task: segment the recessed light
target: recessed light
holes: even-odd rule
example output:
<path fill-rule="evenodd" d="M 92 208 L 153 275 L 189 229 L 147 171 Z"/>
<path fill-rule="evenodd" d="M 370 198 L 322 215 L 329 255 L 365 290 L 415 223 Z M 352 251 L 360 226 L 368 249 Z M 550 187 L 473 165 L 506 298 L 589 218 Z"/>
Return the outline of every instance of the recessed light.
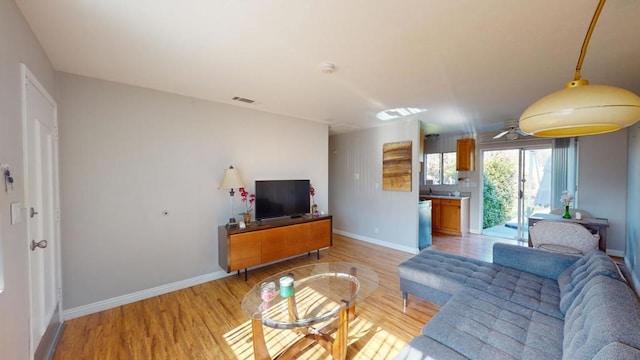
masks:
<path fill-rule="evenodd" d="M 235 96 L 237 97 L 233 97 L 232 100 L 248 103 L 250 104 L 255 102 L 256 101 L 251 99 Z"/>
<path fill-rule="evenodd" d="M 427 109 L 417 108 L 396 108 L 394 109 L 388 109 L 380 112 L 375 116 L 380 120 L 387 121 L 403 117 L 420 113 L 428 111 Z"/>
<path fill-rule="evenodd" d="M 336 71 L 336 67 L 335 64 L 329 62 L 321 64 L 321 71 L 326 74 L 330 74 Z"/>

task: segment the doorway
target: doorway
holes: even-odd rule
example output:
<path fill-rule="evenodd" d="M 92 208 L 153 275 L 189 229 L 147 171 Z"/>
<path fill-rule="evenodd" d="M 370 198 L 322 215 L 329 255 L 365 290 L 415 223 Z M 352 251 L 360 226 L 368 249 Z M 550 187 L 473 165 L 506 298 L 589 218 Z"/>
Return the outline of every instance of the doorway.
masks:
<path fill-rule="evenodd" d="M 22 67 L 23 81 L 23 143 L 25 154 L 24 169 L 27 230 L 26 244 L 28 248 L 30 304 L 30 354 L 34 359 L 49 358 L 53 355 L 53 348 L 62 329 L 61 304 L 61 283 L 59 237 L 59 218 L 58 161 L 57 104 L 23 63 Z"/>
<path fill-rule="evenodd" d="M 552 150 L 550 146 L 543 147 L 528 147 L 492 150 L 483 150 L 482 155 L 483 198 L 482 207 L 482 234 L 492 236 L 525 241 L 528 237 L 528 217 L 535 213 L 549 213 L 551 203 L 551 181 L 552 177 L 551 154 Z"/>

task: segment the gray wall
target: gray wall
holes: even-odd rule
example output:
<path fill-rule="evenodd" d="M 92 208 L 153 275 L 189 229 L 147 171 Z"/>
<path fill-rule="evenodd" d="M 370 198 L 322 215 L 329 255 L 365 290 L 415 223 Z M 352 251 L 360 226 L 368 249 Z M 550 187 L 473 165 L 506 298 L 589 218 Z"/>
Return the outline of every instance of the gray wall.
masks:
<path fill-rule="evenodd" d="M 338 232 L 362 240 L 411 252 L 417 251 L 417 229 L 418 182 L 419 120 L 408 120 L 377 128 L 367 129 L 330 137 L 329 143 L 330 210 L 334 215 L 334 229 Z M 411 192 L 387 191 L 382 190 L 382 149 L 384 143 L 412 140 L 413 148 L 413 179 Z"/>
<path fill-rule="evenodd" d="M 579 137 L 579 146 L 578 203 L 578 207 L 589 211 L 593 216 L 607 218 L 610 226 L 607 233 L 608 240 L 607 245 L 608 252 L 617 256 L 623 256 L 625 247 L 627 214 L 627 129 L 602 135 Z"/>
<path fill-rule="evenodd" d="M 635 125 L 628 130 L 628 169 L 627 212 L 626 239 L 625 262 L 631 271 L 637 291 L 640 293 L 640 185 L 640 123 Z"/>
<path fill-rule="evenodd" d="M 13 191 L 8 193 L 4 189 L 4 182 L 0 186 L 0 253 L 3 257 L 0 261 L 4 278 L 5 291 L 0 294 L 0 358 L 5 359 L 29 359 L 29 302 L 27 268 L 28 255 L 26 222 L 10 225 L 9 209 L 12 202 L 24 203 L 23 155 L 22 140 L 21 83 L 20 62 L 25 64 L 55 99 L 55 73 L 50 63 L 14 2 L 9 0 L 0 0 L 0 162 L 8 163 L 16 180 Z"/>
<path fill-rule="evenodd" d="M 225 169 L 232 164 L 239 169 L 250 191 L 254 190 L 254 179 L 310 178 L 316 189 L 316 203 L 326 211 L 328 202 L 328 129 L 327 125 L 115 83 L 67 74 L 59 73 L 59 101 L 61 182 L 63 287 L 65 298 L 65 310 L 204 275 L 226 274 L 218 267 L 217 226 L 226 223 L 229 217 L 229 194 L 227 190 L 217 190 Z M 241 211 L 239 197 L 235 196 L 237 213 Z M 170 215 L 162 216 L 163 209 Z"/>

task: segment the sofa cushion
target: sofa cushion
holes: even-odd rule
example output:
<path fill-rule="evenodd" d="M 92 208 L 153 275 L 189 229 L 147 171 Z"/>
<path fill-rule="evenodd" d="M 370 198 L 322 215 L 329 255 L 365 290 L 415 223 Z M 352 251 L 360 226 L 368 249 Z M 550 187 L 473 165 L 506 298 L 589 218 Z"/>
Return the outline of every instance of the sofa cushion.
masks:
<path fill-rule="evenodd" d="M 467 358 L 456 351 L 426 336 L 420 335 L 416 337 L 395 356 L 393 360 L 432 360 L 436 359 L 459 360 L 466 360 Z"/>
<path fill-rule="evenodd" d="M 478 359 L 558 359 L 562 357 L 563 320 L 542 313 L 479 290 L 471 288 L 464 288 L 447 303 L 424 327 L 422 333 L 440 343 L 457 351 L 467 358 Z"/>
<path fill-rule="evenodd" d="M 593 360 L 635 360 L 640 359 L 640 350 L 618 342 L 614 342 L 607 345 L 601 350 L 597 353 Z"/>
<path fill-rule="evenodd" d="M 556 280 L 560 274 L 577 261 L 581 257 L 574 255 L 550 252 L 539 249 L 509 244 L 495 243 L 493 246 L 493 263 L 526 272 Z"/>
<path fill-rule="evenodd" d="M 560 294 L 557 282 L 555 280 L 539 276 L 508 267 L 502 267 L 498 272 L 490 284 L 475 284 L 470 286 L 512 302 L 563 320 L 564 316 L 559 310 Z"/>
<path fill-rule="evenodd" d="M 558 276 L 558 282 L 560 293 L 560 311 L 564 314 L 589 280 L 598 275 L 604 275 L 619 280 L 623 281 L 618 273 L 618 269 L 614 262 L 602 251 L 596 250 L 590 252 L 577 261 Z"/>
<path fill-rule="evenodd" d="M 636 295 L 625 283 L 605 275 L 598 275 L 588 280 L 567 311 L 565 318 L 563 349 L 563 359 L 592 359 L 609 344 L 618 342 L 636 349 L 640 349 L 640 332 L 637 327 L 640 322 L 640 304 Z M 606 356 L 606 350 L 602 356 Z"/>
<path fill-rule="evenodd" d="M 401 279 L 406 279 L 413 282 L 425 285 L 443 292 L 450 294 L 456 294 L 464 284 L 486 284 L 491 282 L 497 273 L 501 266 L 461 256 L 433 250 L 425 250 L 399 265 L 398 271 Z"/>
<path fill-rule="evenodd" d="M 555 317 L 562 319 L 564 314 L 559 311 L 560 291 L 555 280 L 512 268 L 433 250 L 426 250 L 399 265 L 399 273 L 401 281 L 401 287 L 403 291 L 411 290 L 415 294 L 443 306 L 450 298 L 442 294 L 455 294 L 465 287 L 470 287 L 482 290 L 519 304 Z M 429 288 L 422 292 L 417 284 L 425 285 Z"/>

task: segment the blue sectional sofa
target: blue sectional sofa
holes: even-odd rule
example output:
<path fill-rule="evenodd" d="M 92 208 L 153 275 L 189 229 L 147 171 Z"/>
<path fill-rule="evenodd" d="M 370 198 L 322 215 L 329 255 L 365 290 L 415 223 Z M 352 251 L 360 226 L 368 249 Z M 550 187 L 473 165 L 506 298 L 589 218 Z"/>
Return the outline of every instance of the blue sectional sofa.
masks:
<path fill-rule="evenodd" d="M 444 359 L 640 359 L 640 303 L 637 296 L 629 286 L 614 262 L 603 252 L 595 250 L 581 257 L 504 244 L 494 244 L 492 263 L 427 249 L 399 266 L 400 285 L 405 305 L 410 294 L 442 306 L 440 310 L 423 328 L 421 334 L 414 338 L 394 359 L 400 360 Z"/>

